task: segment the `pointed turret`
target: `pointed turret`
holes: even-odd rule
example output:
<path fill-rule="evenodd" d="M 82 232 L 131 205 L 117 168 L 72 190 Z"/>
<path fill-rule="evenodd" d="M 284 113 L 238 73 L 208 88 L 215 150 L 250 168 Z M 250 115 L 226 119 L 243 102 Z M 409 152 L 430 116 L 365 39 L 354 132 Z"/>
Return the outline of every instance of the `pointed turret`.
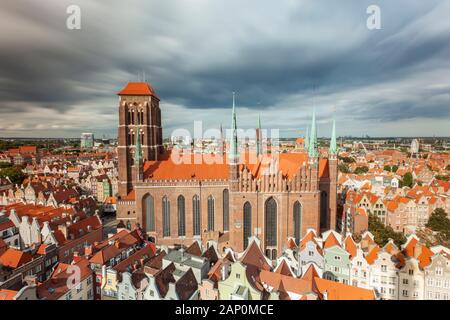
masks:
<path fill-rule="evenodd" d="M 229 159 L 230 163 L 237 163 L 239 158 L 238 149 L 237 128 L 236 118 L 235 105 L 235 94 L 233 91 L 233 97 L 232 116 L 231 131 L 230 146 Z"/>
<path fill-rule="evenodd" d="M 315 108 L 313 111 L 311 126 L 311 131 L 309 139 L 309 144 L 308 153 L 310 158 L 314 158 L 318 157 L 317 140 L 317 129 L 316 125 Z"/>
<path fill-rule="evenodd" d="M 235 99 L 235 94 L 233 91 L 233 103 L 232 114 L 231 135 L 230 139 L 229 162 L 229 173 L 230 187 L 230 191 L 239 191 L 239 159 L 240 157 L 238 151 L 237 123 L 236 122 Z"/>
<path fill-rule="evenodd" d="M 338 151 L 336 139 L 336 132 L 335 123 L 335 119 L 333 119 L 332 130 L 330 145 L 329 150 L 329 154 L 332 155 L 337 155 Z"/>
<path fill-rule="evenodd" d="M 262 138 L 261 123 L 261 119 L 259 114 L 258 117 L 258 127 L 256 131 L 256 149 L 257 156 L 260 156 L 262 153 Z"/>

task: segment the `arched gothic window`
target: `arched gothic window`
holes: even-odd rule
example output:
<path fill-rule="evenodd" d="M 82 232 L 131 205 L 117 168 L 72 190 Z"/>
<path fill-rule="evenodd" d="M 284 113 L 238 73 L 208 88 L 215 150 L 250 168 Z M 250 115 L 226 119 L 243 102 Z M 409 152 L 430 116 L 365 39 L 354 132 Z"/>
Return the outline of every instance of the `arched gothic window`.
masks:
<path fill-rule="evenodd" d="M 200 205 L 200 199 L 198 195 L 195 195 L 192 200 L 193 221 L 193 235 L 195 236 L 199 236 L 201 232 L 201 228 Z"/>
<path fill-rule="evenodd" d="M 214 231 L 214 203 L 215 201 L 211 194 L 208 198 L 207 206 L 208 212 L 208 231 Z"/>
<path fill-rule="evenodd" d="M 244 212 L 243 219 L 243 238 L 244 248 L 247 248 L 248 244 L 248 240 L 249 238 L 252 234 L 252 207 L 250 203 L 246 201 L 243 208 Z"/>
<path fill-rule="evenodd" d="M 168 196 L 164 196 L 162 202 L 162 209 L 163 231 L 163 237 L 169 237 L 170 235 L 170 202 L 167 197 Z"/>
<path fill-rule="evenodd" d="M 178 236 L 184 236 L 186 235 L 185 226 L 185 200 L 184 196 L 180 195 L 179 196 L 177 200 L 178 210 Z"/>

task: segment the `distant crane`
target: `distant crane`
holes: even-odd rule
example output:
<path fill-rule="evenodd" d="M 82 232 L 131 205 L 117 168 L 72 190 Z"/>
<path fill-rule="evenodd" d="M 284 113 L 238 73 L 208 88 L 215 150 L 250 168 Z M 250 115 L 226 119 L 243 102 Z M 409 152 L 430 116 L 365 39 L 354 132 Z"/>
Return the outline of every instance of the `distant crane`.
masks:
<path fill-rule="evenodd" d="M 352 152 L 355 152 L 360 151 L 360 148 L 358 147 L 362 146 L 363 151 L 364 149 L 363 155 L 367 155 L 368 153 L 368 152 L 363 142 L 361 141 L 357 141 L 359 142 L 354 141 L 353 143 Z"/>

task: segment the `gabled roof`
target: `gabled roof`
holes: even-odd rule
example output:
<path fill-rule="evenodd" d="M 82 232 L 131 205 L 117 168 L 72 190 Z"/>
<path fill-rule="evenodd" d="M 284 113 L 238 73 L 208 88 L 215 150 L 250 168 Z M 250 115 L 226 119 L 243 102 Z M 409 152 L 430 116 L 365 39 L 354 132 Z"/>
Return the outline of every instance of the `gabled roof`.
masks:
<path fill-rule="evenodd" d="M 270 270 L 271 268 L 265 256 L 262 252 L 256 241 L 253 240 L 248 247 L 244 253 L 244 254 L 240 260 L 242 264 L 249 266 L 253 266 L 259 269 L 260 270 Z"/>
<path fill-rule="evenodd" d="M 260 279 L 261 283 L 265 284 L 273 288 L 273 289 L 281 294 L 294 293 L 300 295 L 312 292 L 312 281 L 307 280 L 293 277 L 284 275 L 279 273 L 271 272 L 267 270 L 263 270 L 260 274 Z"/>
<path fill-rule="evenodd" d="M 321 296 L 322 300 L 326 295 L 328 300 L 375 300 L 376 298 L 373 290 L 369 290 L 352 286 L 337 282 L 316 277 L 314 280 L 314 286 Z"/>
<path fill-rule="evenodd" d="M 71 290 L 71 288 L 67 285 L 71 284 L 71 277 L 73 273 L 69 270 L 68 270 L 71 265 L 62 263 L 59 263 L 55 268 L 53 273 L 49 279 L 41 284 L 39 284 L 37 290 L 39 299 L 56 300 Z M 85 259 L 81 259 L 74 265 L 79 267 L 80 273 L 80 280 L 82 281 L 89 277 L 93 275 L 93 271 L 89 266 L 89 261 Z"/>
<path fill-rule="evenodd" d="M 366 260 L 370 265 L 374 263 L 374 261 L 378 258 L 378 254 L 380 250 L 379 246 L 378 245 L 372 248 L 372 249 L 365 257 Z"/>
<path fill-rule="evenodd" d="M 202 255 L 202 251 L 201 249 L 198 241 L 194 241 L 184 252 L 195 256 L 201 257 Z"/>
<path fill-rule="evenodd" d="M 144 263 L 154 256 L 155 256 L 156 250 L 156 249 L 153 243 L 148 244 L 148 245 L 137 251 L 131 255 L 126 259 L 122 261 L 113 267 L 113 269 L 119 272 L 123 272 L 128 271 L 126 270 L 131 267 L 136 263 L 140 263 L 142 259 Z"/>
<path fill-rule="evenodd" d="M 0 289 L 0 301 L 13 300 L 18 292 L 18 291 L 11 290 L 5 289 Z"/>
<path fill-rule="evenodd" d="M 289 239 L 288 237 L 287 244 L 287 248 L 292 249 L 296 249 L 297 247 L 297 246 L 294 239 L 291 236 Z"/>
<path fill-rule="evenodd" d="M 33 260 L 33 258 L 31 254 L 18 250 L 12 248 L 8 248 L 0 257 L 0 264 L 6 267 L 15 269 Z"/>
<path fill-rule="evenodd" d="M 210 263 L 215 264 L 218 260 L 219 259 L 217 255 L 217 253 L 214 247 L 215 246 L 211 246 L 203 253 L 202 257 L 206 258 Z"/>
<path fill-rule="evenodd" d="M 165 297 L 169 288 L 169 283 L 174 283 L 175 279 L 173 275 L 173 272 L 176 268 L 174 264 L 170 263 L 167 267 L 163 269 L 155 275 L 155 283 L 161 297 Z"/>
<path fill-rule="evenodd" d="M 347 235 L 347 236 L 344 241 L 345 250 L 350 254 L 350 259 L 356 256 L 357 252 L 357 248 L 356 244 L 353 239 L 351 235 Z"/>
<path fill-rule="evenodd" d="M 311 281 L 312 282 L 315 277 L 319 277 L 319 274 L 318 274 L 316 269 L 313 263 L 312 262 L 306 271 L 302 276 L 301 278 L 305 280 Z"/>
<path fill-rule="evenodd" d="M 286 259 L 282 258 L 277 266 L 274 271 L 274 273 L 277 273 L 282 274 L 288 276 L 294 276 L 290 267 L 286 261 Z"/>
<path fill-rule="evenodd" d="M 151 85 L 145 82 L 129 82 L 119 93 L 118 91 L 118 95 L 124 95 L 141 96 L 139 95 L 146 96 L 153 96 L 157 98 L 158 98 L 155 93 L 155 92 L 151 86 Z"/>
<path fill-rule="evenodd" d="M 198 288 L 198 284 L 194 274 L 191 268 L 189 268 L 189 270 L 177 281 L 175 285 L 175 289 L 180 300 L 185 300 L 189 299 L 192 295 Z"/>
<path fill-rule="evenodd" d="M 340 247 L 341 245 L 339 241 L 336 237 L 334 233 L 335 232 L 331 232 L 326 238 L 324 242 L 323 248 L 325 249 L 330 248 L 334 246 L 338 246 Z"/>

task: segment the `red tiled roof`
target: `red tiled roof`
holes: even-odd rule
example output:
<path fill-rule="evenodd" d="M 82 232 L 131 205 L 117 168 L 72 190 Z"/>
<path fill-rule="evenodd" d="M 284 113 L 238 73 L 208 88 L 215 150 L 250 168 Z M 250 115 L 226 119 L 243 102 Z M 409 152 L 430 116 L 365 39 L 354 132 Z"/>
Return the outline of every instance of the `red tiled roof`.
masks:
<path fill-rule="evenodd" d="M 365 258 L 366 260 L 369 264 L 373 264 L 376 259 L 378 258 L 378 254 L 380 250 L 381 249 L 377 246 L 375 246 L 366 256 Z"/>
<path fill-rule="evenodd" d="M 279 265 L 278 265 L 274 271 L 274 273 L 277 273 L 282 274 L 288 276 L 293 276 L 293 275 L 289 266 L 285 260 L 283 259 Z"/>
<path fill-rule="evenodd" d="M 15 249 L 9 248 L 0 257 L 0 264 L 1 264 L 6 267 L 13 268 L 17 268 L 33 260 L 33 257 L 28 253 L 20 251 Z"/>
<path fill-rule="evenodd" d="M 315 286 L 317 290 L 323 297 L 326 291 L 328 300 L 375 300 L 375 295 L 373 290 L 369 290 L 352 286 L 337 282 L 316 277 L 314 280 Z"/>
<path fill-rule="evenodd" d="M 194 154 L 178 154 L 173 151 L 168 151 L 157 161 L 146 161 L 144 164 L 144 175 L 145 179 L 156 180 L 227 180 L 229 176 L 228 156 L 224 155 L 221 163 L 213 163 L 212 159 L 218 159 L 222 156 L 217 155 L 209 161 L 204 158 L 210 155 Z M 307 164 L 308 155 L 304 153 L 281 153 L 277 155 L 278 166 L 277 168 L 287 179 L 292 179 L 298 172 L 303 164 Z M 252 176 L 258 179 L 262 177 L 269 171 L 271 163 L 275 160 L 272 154 L 257 158 L 248 153 L 242 153 L 240 160 L 240 170 L 248 169 Z M 325 177 L 329 176 L 328 159 L 321 159 L 319 163 L 319 177 Z"/>
<path fill-rule="evenodd" d="M 39 285 L 37 289 L 38 295 L 40 299 L 44 298 L 48 300 L 56 300 L 71 290 L 68 286 L 68 284 L 71 284 L 70 278 L 73 273 L 67 270 L 70 266 L 69 264 L 59 263 L 55 268 L 55 270 L 51 276 L 51 278 Z M 81 259 L 74 265 L 79 267 L 80 273 L 80 281 L 83 281 L 94 274 L 89 266 L 89 262 L 85 259 Z"/>
<path fill-rule="evenodd" d="M 336 238 L 333 233 L 330 233 L 328 237 L 326 239 L 324 243 L 324 249 L 329 248 L 335 246 L 339 246 L 340 248 L 340 244 L 339 242 Z"/>
<path fill-rule="evenodd" d="M 130 95 L 137 96 L 135 95 L 152 96 L 158 98 L 155 93 L 155 92 L 152 87 L 148 83 L 144 82 L 130 82 L 117 94 L 120 95 Z"/>
<path fill-rule="evenodd" d="M 347 236 L 344 241 L 345 246 L 345 250 L 350 254 L 350 258 L 352 258 L 356 256 L 357 252 L 357 248 L 355 243 L 351 236 Z"/>
<path fill-rule="evenodd" d="M 14 300 L 14 298 L 18 292 L 13 290 L 4 289 L 0 289 L 0 301 L 10 300 Z"/>

